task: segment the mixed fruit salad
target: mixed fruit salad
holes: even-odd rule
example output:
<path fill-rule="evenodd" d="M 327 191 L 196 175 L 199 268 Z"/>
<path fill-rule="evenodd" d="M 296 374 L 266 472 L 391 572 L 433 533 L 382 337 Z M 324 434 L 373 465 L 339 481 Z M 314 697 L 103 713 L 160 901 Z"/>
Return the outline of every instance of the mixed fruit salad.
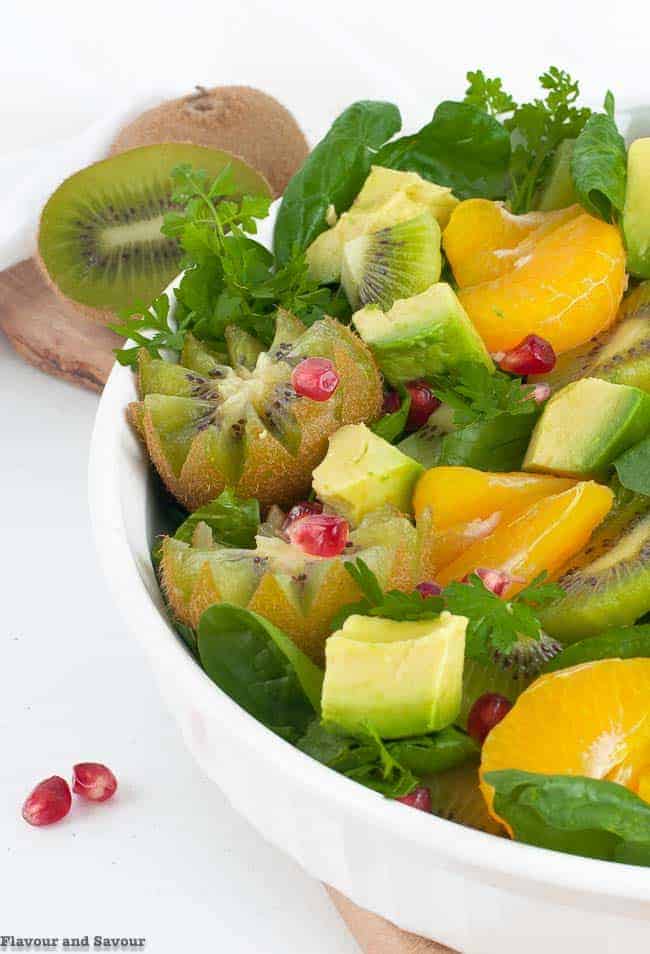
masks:
<path fill-rule="evenodd" d="M 172 319 L 166 294 L 118 326 L 133 342 L 118 358 L 136 369 L 138 397 L 127 412 L 155 467 L 168 532 L 156 539 L 152 555 L 172 620 L 209 677 L 269 729 L 339 773 L 399 802 L 493 834 L 597 858 L 650 866 L 650 623 L 650 463 L 650 138 L 626 146 L 616 126 L 611 92 L 600 112 L 578 106 L 578 86 L 566 73 L 553 67 L 541 77 L 542 96 L 522 105 L 480 71 L 469 74 L 465 99 L 440 103 L 426 127 L 400 138 L 400 112 L 389 102 L 357 102 L 339 116 L 286 188 L 276 219 L 273 253 L 255 241 L 256 223 L 268 213 L 268 196 L 247 194 L 239 164 L 213 175 L 184 164 L 173 171 L 173 209 L 163 219 L 164 242 L 179 243 L 185 256 Z"/>

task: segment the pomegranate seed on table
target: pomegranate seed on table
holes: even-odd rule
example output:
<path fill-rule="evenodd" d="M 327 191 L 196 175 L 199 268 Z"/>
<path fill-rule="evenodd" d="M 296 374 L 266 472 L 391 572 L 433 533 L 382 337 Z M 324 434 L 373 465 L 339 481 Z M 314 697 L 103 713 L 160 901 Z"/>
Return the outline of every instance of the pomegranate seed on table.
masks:
<path fill-rule="evenodd" d="M 501 370 L 521 376 L 540 374 L 552 371 L 556 363 L 556 355 L 550 342 L 539 336 L 532 334 L 526 337 L 514 348 L 498 354 L 495 358 Z"/>
<path fill-rule="evenodd" d="M 442 587 L 434 581 L 422 581 L 416 585 L 415 589 L 420 593 L 423 598 L 438 596 L 442 593 Z"/>
<path fill-rule="evenodd" d="M 418 786 L 412 792 L 405 796 L 395 799 L 397 801 L 428 813 L 432 813 L 432 804 L 430 790 L 424 786 Z"/>
<path fill-rule="evenodd" d="M 344 551 L 349 535 L 349 523 L 341 517 L 330 514 L 315 514 L 307 515 L 293 522 L 288 528 L 287 532 L 290 542 L 301 549 L 309 555 L 323 557 L 332 557 L 340 555 Z"/>
<path fill-rule="evenodd" d="M 107 800 L 115 793 L 118 784 L 115 775 L 108 767 L 100 763 L 88 762 L 76 764 L 73 769 L 73 776 L 72 789 L 75 794 L 80 795 L 89 800 L 99 802 Z"/>
<path fill-rule="evenodd" d="M 496 693 L 486 693 L 479 697 L 472 706 L 468 715 L 467 728 L 468 734 L 481 746 L 489 733 L 508 713 L 512 708 L 512 703 L 505 697 Z"/>
<path fill-rule="evenodd" d="M 431 414 L 439 407 L 441 402 L 437 399 L 426 381 L 418 380 L 406 384 L 406 388 L 410 394 L 411 402 L 406 427 L 407 431 L 412 432 L 417 430 L 426 424 Z"/>
<path fill-rule="evenodd" d="M 282 525 L 282 530 L 286 532 L 290 525 L 308 515 L 317 514 L 321 514 L 323 510 L 323 505 L 318 501 L 301 501 L 293 506 L 286 515 Z"/>
<path fill-rule="evenodd" d="M 321 358 L 307 358 L 300 362 L 293 370 L 291 380 L 292 385 L 297 394 L 318 402 L 327 401 L 337 389 L 339 382 L 339 376 L 333 364 L 329 359 Z"/>
<path fill-rule="evenodd" d="M 390 414 L 396 412 L 401 407 L 401 400 L 397 391 L 389 391 L 384 394 L 382 410 L 383 414 Z"/>
<path fill-rule="evenodd" d="M 38 827 L 52 824 L 64 818 L 70 810 L 72 798 L 68 783 L 62 778 L 58 776 L 53 776 L 39 783 L 25 800 L 22 810 L 22 817 L 30 824 Z"/>

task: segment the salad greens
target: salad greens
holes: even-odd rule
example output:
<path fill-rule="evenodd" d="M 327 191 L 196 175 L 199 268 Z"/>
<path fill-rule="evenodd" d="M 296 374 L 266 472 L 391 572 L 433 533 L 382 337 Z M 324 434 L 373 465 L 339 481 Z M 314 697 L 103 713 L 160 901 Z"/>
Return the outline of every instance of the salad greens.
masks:
<path fill-rule="evenodd" d="M 650 805 L 623 786 L 612 782 L 577 776 L 557 775 L 543 775 L 512 770 L 504 770 L 485 774 L 485 780 L 495 788 L 494 808 L 499 816 L 506 819 L 517 839 L 532 845 L 595 858 L 639 865 L 650 866 Z"/>
<path fill-rule="evenodd" d="M 642 441 L 630 448 L 614 461 L 614 466 L 619 479 L 624 488 L 641 494 L 650 495 L 650 437 L 646 437 Z"/>
<path fill-rule="evenodd" d="M 209 607 L 202 615 L 198 627 L 198 652 L 203 669 L 212 680 L 243 708 L 270 729 L 288 740 L 294 741 L 303 735 L 318 710 L 323 676 L 322 671 L 296 647 L 292 640 L 264 618 L 247 610 L 225 603 Z"/>
<path fill-rule="evenodd" d="M 577 196 L 583 207 L 593 215 L 610 222 L 622 213 L 625 200 L 627 169 L 627 155 L 625 143 L 615 124 L 613 98 L 610 92 L 606 101 L 607 113 L 590 116 L 576 141 L 571 162 L 571 171 Z"/>
<path fill-rule="evenodd" d="M 403 385 L 399 385 L 397 390 L 401 400 L 399 408 L 395 411 L 384 415 L 371 425 L 371 429 L 379 436 L 391 443 L 393 443 L 401 437 L 405 430 L 411 404 L 411 396 L 407 390 Z"/>
<path fill-rule="evenodd" d="M 650 658 L 650 625 L 642 624 L 627 627 L 613 628 L 593 637 L 587 638 L 564 648 L 558 655 L 545 665 L 543 672 L 554 672 L 587 662 L 604 659 L 619 658 Z"/>

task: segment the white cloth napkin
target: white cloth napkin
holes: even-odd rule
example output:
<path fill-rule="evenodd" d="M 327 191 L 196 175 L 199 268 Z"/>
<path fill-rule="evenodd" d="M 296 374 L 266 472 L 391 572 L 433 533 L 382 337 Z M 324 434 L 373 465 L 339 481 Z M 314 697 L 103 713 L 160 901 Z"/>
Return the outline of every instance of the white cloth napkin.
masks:
<path fill-rule="evenodd" d="M 75 137 L 0 157 L 0 180 L 3 184 L 0 200 L 0 270 L 3 270 L 32 255 L 35 249 L 37 227 L 41 210 L 49 196 L 65 178 L 93 162 L 104 157 L 117 131 L 140 113 L 174 94 L 167 91 L 141 97 L 132 103 L 123 105 L 94 122 Z"/>

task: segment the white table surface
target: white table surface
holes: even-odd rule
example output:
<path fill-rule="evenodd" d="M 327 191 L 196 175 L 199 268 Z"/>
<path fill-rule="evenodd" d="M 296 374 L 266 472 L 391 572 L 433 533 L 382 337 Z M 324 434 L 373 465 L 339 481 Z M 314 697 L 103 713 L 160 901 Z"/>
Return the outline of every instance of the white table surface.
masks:
<path fill-rule="evenodd" d="M 353 954 L 357 949 L 320 887 L 250 829 L 198 771 L 161 704 L 151 674 L 112 605 L 94 555 L 86 499 L 86 456 L 97 398 L 26 367 L 0 339 L 0 393 L 4 399 L 0 432 L 1 548 L 0 701 L 0 936 L 146 936 L 151 953 L 212 949 L 235 954 Z M 182 92 L 194 84 L 241 82 L 265 88 L 289 104 L 312 137 L 319 134 L 338 110 L 356 97 L 396 98 L 416 122 L 427 118 L 435 101 L 462 95 L 464 71 L 476 65 L 507 77 L 516 95 L 531 94 L 535 74 L 553 62 L 579 75 L 589 100 L 598 101 L 609 85 L 629 104 L 648 100 L 643 84 L 650 14 L 645 3 L 629 2 L 624 6 L 550 0 L 538 8 L 511 2 L 445 5 L 433 3 L 329 0 L 325 7 L 293 2 L 174 3 L 169 0 L 114 0 L 104 9 L 90 2 L 3 4 L 0 49 L 1 153 L 72 134 L 115 99 L 171 81 Z M 103 760 L 113 767 L 122 783 L 117 798 L 104 806 L 75 806 L 67 821 L 50 829 L 31 829 L 20 819 L 19 807 L 31 784 L 52 773 L 67 774 L 77 760 Z"/>

